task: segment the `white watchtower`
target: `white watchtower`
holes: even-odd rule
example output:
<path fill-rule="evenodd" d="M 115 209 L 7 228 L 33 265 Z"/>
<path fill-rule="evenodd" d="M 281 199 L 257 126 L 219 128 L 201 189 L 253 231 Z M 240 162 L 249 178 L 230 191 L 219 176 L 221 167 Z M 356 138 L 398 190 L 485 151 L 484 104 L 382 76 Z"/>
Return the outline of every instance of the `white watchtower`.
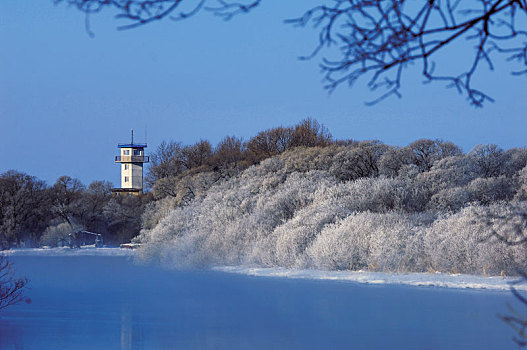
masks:
<path fill-rule="evenodd" d="M 147 146 L 147 144 L 134 144 L 133 135 L 133 128 L 131 134 L 131 143 L 123 144 L 118 144 L 118 148 L 120 149 L 120 155 L 115 156 L 115 162 L 121 164 L 121 187 L 112 189 L 112 193 L 119 194 L 129 193 L 138 196 L 143 193 L 143 164 L 149 162 L 149 157 L 144 155 L 144 150 Z"/>

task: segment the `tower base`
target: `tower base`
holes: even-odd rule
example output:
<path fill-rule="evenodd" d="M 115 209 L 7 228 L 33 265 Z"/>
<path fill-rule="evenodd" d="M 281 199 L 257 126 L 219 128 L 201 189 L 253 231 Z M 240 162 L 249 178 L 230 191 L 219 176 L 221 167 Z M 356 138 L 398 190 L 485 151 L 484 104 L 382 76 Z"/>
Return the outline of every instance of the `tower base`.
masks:
<path fill-rule="evenodd" d="M 130 195 L 141 196 L 143 193 L 142 189 L 126 188 L 112 188 L 111 191 L 113 195 Z"/>

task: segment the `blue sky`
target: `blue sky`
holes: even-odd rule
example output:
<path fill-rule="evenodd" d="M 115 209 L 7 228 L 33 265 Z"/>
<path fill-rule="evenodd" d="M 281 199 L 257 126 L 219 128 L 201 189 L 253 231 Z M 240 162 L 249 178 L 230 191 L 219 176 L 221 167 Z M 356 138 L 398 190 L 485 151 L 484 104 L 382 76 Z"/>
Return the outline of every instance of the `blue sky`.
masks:
<path fill-rule="evenodd" d="M 146 132 L 150 152 L 162 141 L 172 139 L 187 145 L 205 138 L 215 144 L 226 135 L 234 135 L 248 139 L 259 131 L 279 125 L 292 125 L 307 117 L 313 117 L 326 126 L 335 138 L 378 139 L 388 144 L 405 145 L 419 138 L 439 138 L 454 142 L 467 151 L 478 143 L 495 143 L 504 148 L 526 146 L 527 80 L 523 77 L 511 77 L 509 67 L 498 60 L 495 72 L 482 72 L 479 86 L 497 101 L 480 109 L 473 108 L 454 89 L 445 89 L 441 83 L 423 85 L 415 67 L 404 80 L 403 99 L 391 98 L 369 108 L 364 102 L 373 98 L 362 81 L 352 89 L 343 86 L 330 95 L 324 89 L 318 65 L 320 57 L 306 62 L 296 58 L 309 53 L 316 43 L 317 33 L 310 28 L 300 29 L 284 24 L 283 20 L 300 15 L 313 1 L 265 2 L 253 12 L 226 22 L 205 12 L 183 22 L 163 21 L 132 30 L 120 31 L 110 13 L 92 17 L 91 24 L 95 37 L 90 39 L 85 30 L 83 15 L 74 8 L 54 5 L 51 0 L 35 1 L 3 0 L 0 4 L 0 110 L 0 173 L 12 168 L 34 175 L 52 184 L 61 174 L 77 177 L 87 184 L 94 180 L 107 180 L 119 185 L 119 167 L 113 163 L 117 143 L 129 141 L 130 128 L 134 128 L 137 141 L 144 141 Z M 452 64 L 461 57 L 451 57 Z"/>

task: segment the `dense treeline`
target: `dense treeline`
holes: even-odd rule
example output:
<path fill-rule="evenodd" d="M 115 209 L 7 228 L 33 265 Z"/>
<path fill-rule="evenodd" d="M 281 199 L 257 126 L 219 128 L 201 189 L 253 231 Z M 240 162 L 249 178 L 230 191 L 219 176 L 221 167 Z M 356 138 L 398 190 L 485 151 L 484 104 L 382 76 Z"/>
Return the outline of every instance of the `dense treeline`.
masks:
<path fill-rule="evenodd" d="M 69 234 L 74 231 L 85 230 L 102 234 L 106 243 L 115 244 L 128 241 L 139 233 L 141 226 L 141 217 L 144 206 L 150 199 L 149 195 L 140 198 L 132 196 L 124 197 L 113 197 L 110 192 L 111 184 L 105 181 L 94 181 L 87 188 L 77 179 L 66 176 L 59 177 L 53 186 L 49 186 L 35 177 L 13 170 L 0 174 L 0 246 L 35 246 L 46 245 L 55 246 Z"/>
<path fill-rule="evenodd" d="M 525 211 L 527 207 L 527 149 L 502 150 L 497 145 L 479 145 L 466 154 L 454 144 L 439 140 L 420 139 L 404 147 L 389 146 L 377 141 L 334 141 L 324 128 L 312 120 L 306 120 L 295 127 L 271 129 L 260 133 L 245 143 L 235 138 L 225 138 L 230 157 L 219 156 L 220 144 L 214 151 L 202 141 L 192 146 L 183 147 L 176 143 L 164 143 L 153 156 L 155 161 L 149 175 L 155 200 L 147 206 L 143 218 L 143 230 L 138 240 L 143 241 L 142 256 L 173 265 L 247 264 L 324 269 L 368 269 L 388 271 L 440 271 L 493 274 L 512 274 L 527 263 L 527 251 L 524 245 L 509 245 L 510 241 L 521 239 L 525 233 Z M 294 134 L 303 129 L 304 138 Z M 201 161 L 188 161 L 195 157 Z"/>
<path fill-rule="evenodd" d="M 333 269 L 367 269 L 389 271 L 442 271 L 489 274 L 512 274 L 527 265 L 527 234 L 525 215 L 527 208 L 527 148 L 504 150 L 495 145 L 478 145 L 466 154 L 453 143 L 440 140 L 421 139 L 403 147 L 390 146 L 377 141 L 334 140 L 326 129 L 315 120 L 307 119 L 292 127 L 277 127 L 259 133 L 247 141 L 231 136 L 225 138 L 214 147 L 204 139 L 189 147 L 173 141 L 164 142 L 153 152 L 146 181 L 151 191 L 141 198 L 131 196 L 111 197 L 108 182 L 94 182 L 86 188 L 78 180 L 63 176 L 52 187 L 26 174 L 10 171 L 0 175 L 0 239 L 12 244 L 53 245 L 69 231 L 80 228 L 103 234 L 105 241 L 117 243 L 135 239 L 143 243 L 140 256 L 175 265 L 250 264 L 269 266 Z"/>
<path fill-rule="evenodd" d="M 207 141 L 202 140 L 193 145 L 183 146 L 176 141 L 163 142 L 151 156 L 151 163 L 145 182 L 151 187 L 154 197 L 158 199 L 168 196 L 178 198 L 178 203 L 187 204 L 197 195 L 201 194 L 213 184 L 239 174 L 250 166 L 270 157 L 275 156 L 295 147 L 323 147 L 332 144 L 331 136 L 326 129 L 315 120 L 309 118 L 292 127 L 282 127 L 274 128 L 261 132 L 246 142 L 234 136 L 228 136 L 221 140 L 215 148 Z"/>

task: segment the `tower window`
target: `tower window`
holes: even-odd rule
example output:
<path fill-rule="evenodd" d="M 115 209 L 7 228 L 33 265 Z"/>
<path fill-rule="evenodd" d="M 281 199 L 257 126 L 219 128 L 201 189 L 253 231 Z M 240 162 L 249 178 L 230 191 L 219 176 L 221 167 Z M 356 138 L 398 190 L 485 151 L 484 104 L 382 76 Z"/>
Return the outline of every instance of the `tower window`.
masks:
<path fill-rule="evenodd" d="M 127 176 L 124 177 L 124 182 L 129 182 L 129 177 Z"/>
<path fill-rule="evenodd" d="M 129 152 L 131 151 L 127 150 L 123 150 L 123 155 L 129 155 L 130 153 Z"/>
<path fill-rule="evenodd" d="M 133 153 L 133 154 L 137 156 L 141 155 L 141 150 L 135 149 Z"/>
<path fill-rule="evenodd" d="M 129 168 L 129 164 L 124 164 L 124 170 L 128 170 Z"/>

